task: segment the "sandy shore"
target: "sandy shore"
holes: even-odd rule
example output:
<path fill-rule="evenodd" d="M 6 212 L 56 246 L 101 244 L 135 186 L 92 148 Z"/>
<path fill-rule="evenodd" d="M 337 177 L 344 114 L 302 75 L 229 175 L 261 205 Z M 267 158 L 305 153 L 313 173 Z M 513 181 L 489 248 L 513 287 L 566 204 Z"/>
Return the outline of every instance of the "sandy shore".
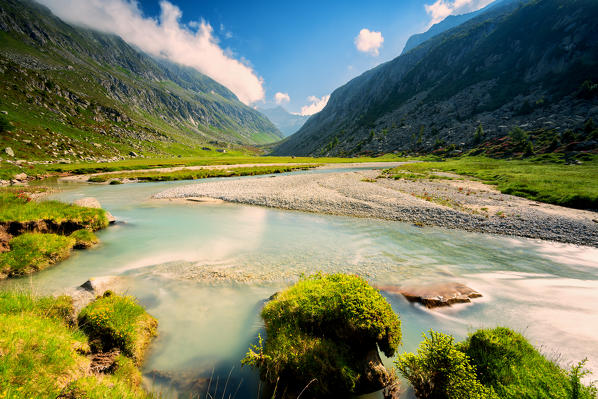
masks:
<path fill-rule="evenodd" d="M 361 171 L 304 174 L 235 180 L 204 181 L 200 183 L 172 188 L 153 196 L 160 199 L 209 198 L 239 203 L 302 211 L 401 221 L 423 226 L 431 226 L 542 239 L 598 247 L 598 214 L 590 211 L 577 210 L 540 203 L 513 196 L 502 194 L 492 187 L 476 181 L 463 180 L 462 176 L 443 175 L 461 180 L 396 180 L 378 177 L 381 171 L 365 169 Z"/>

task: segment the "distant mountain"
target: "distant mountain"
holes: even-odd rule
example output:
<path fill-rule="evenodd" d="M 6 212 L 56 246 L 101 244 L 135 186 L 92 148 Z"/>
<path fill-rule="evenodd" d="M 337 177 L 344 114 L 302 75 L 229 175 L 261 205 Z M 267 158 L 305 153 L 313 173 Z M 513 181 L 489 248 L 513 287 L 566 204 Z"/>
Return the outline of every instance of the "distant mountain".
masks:
<path fill-rule="evenodd" d="M 488 138 L 504 135 L 515 125 L 528 130 L 544 128 L 560 132 L 581 126 L 588 117 L 598 118 L 598 100 L 596 96 L 598 81 L 598 0 L 535 0 L 523 5 L 512 3 L 498 5 L 460 25 L 436 36 L 408 52 L 363 74 L 334 91 L 326 107 L 308 120 L 301 129 L 274 149 L 274 154 L 313 155 L 347 155 L 408 150 L 430 150 L 443 144 L 472 145 L 476 128 L 481 124 Z"/>
<path fill-rule="evenodd" d="M 257 109 L 262 113 L 267 116 L 270 121 L 282 132 L 285 137 L 289 136 L 299 130 L 310 116 L 299 115 L 290 113 L 279 105 L 278 107 L 267 109 Z"/>
<path fill-rule="evenodd" d="M 69 25 L 54 16 L 47 8 L 29 0 L 0 0 L 0 109 L 14 126 L 11 133 L 0 135 L 0 148 L 11 147 L 16 158 L 39 159 L 87 159 L 120 157 L 132 153 L 154 155 L 196 154 L 205 146 L 236 146 L 274 142 L 283 137 L 278 129 L 260 113 L 240 102 L 230 90 L 195 70 L 151 57 L 131 47 L 119 37 Z"/>

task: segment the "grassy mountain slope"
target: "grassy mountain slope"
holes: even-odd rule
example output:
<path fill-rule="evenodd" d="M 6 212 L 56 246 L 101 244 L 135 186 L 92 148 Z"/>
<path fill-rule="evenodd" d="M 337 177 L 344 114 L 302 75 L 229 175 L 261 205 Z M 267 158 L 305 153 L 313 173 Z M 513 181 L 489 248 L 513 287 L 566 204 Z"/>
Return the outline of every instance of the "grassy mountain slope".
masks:
<path fill-rule="evenodd" d="M 439 145 L 452 144 L 466 147 L 474 144 L 474 133 L 481 124 L 488 138 L 505 136 L 516 125 L 528 130 L 550 129 L 556 132 L 580 128 L 589 117 L 598 116 L 597 90 L 598 74 L 598 2 L 591 0 L 535 0 L 523 5 L 509 2 L 495 7 L 458 27 L 436 36 L 400 57 L 366 72 L 335 91 L 326 107 L 306 122 L 302 129 L 275 149 L 275 154 L 312 155 L 348 155 L 406 150 L 430 151 Z"/>
<path fill-rule="evenodd" d="M 68 25 L 57 18 L 46 8 L 29 0 L 0 0 L 0 110 L 13 126 L 0 136 L 0 148 L 11 147 L 17 159 L 66 159 L 70 160 L 119 157 L 133 152 L 150 155 L 195 155 L 201 153 L 201 147 L 259 144 L 280 140 L 281 133 L 261 114 L 240 102 L 228 89 L 195 70 L 152 58 L 134 49 L 118 37 Z"/>

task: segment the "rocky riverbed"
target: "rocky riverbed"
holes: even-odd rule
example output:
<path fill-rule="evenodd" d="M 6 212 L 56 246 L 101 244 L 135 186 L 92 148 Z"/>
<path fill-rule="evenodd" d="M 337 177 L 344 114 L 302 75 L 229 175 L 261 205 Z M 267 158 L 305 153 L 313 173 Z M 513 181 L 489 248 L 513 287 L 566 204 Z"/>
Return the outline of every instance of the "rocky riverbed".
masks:
<path fill-rule="evenodd" d="M 154 195 L 156 199 L 178 199 L 195 200 L 207 198 L 239 203 L 310 212 L 401 221 L 421 226 L 433 226 L 454 229 L 541 239 L 598 247 L 598 213 L 590 211 L 578 210 L 545 204 L 509 195 L 502 194 L 493 187 L 476 181 L 464 180 L 461 176 L 442 174 L 448 179 L 420 180 L 397 180 L 380 177 L 380 170 L 364 170 L 353 172 L 339 172 L 278 176 L 268 176 L 250 179 L 209 181 L 173 188 Z"/>

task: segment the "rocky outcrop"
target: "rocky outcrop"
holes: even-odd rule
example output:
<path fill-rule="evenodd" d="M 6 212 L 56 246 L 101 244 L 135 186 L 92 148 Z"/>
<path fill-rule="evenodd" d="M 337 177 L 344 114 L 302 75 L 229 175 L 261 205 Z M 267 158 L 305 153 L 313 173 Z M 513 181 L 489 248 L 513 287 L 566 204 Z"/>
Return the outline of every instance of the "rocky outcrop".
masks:
<path fill-rule="evenodd" d="M 460 303 L 470 303 L 472 299 L 482 297 L 480 293 L 471 288 L 459 283 L 453 283 L 451 282 L 438 284 L 408 287 L 386 286 L 379 286 L 378 289 L 387 293 L 404 296 L 408 301 L 422 304 L 428 308 L 445 307 Z"/>

